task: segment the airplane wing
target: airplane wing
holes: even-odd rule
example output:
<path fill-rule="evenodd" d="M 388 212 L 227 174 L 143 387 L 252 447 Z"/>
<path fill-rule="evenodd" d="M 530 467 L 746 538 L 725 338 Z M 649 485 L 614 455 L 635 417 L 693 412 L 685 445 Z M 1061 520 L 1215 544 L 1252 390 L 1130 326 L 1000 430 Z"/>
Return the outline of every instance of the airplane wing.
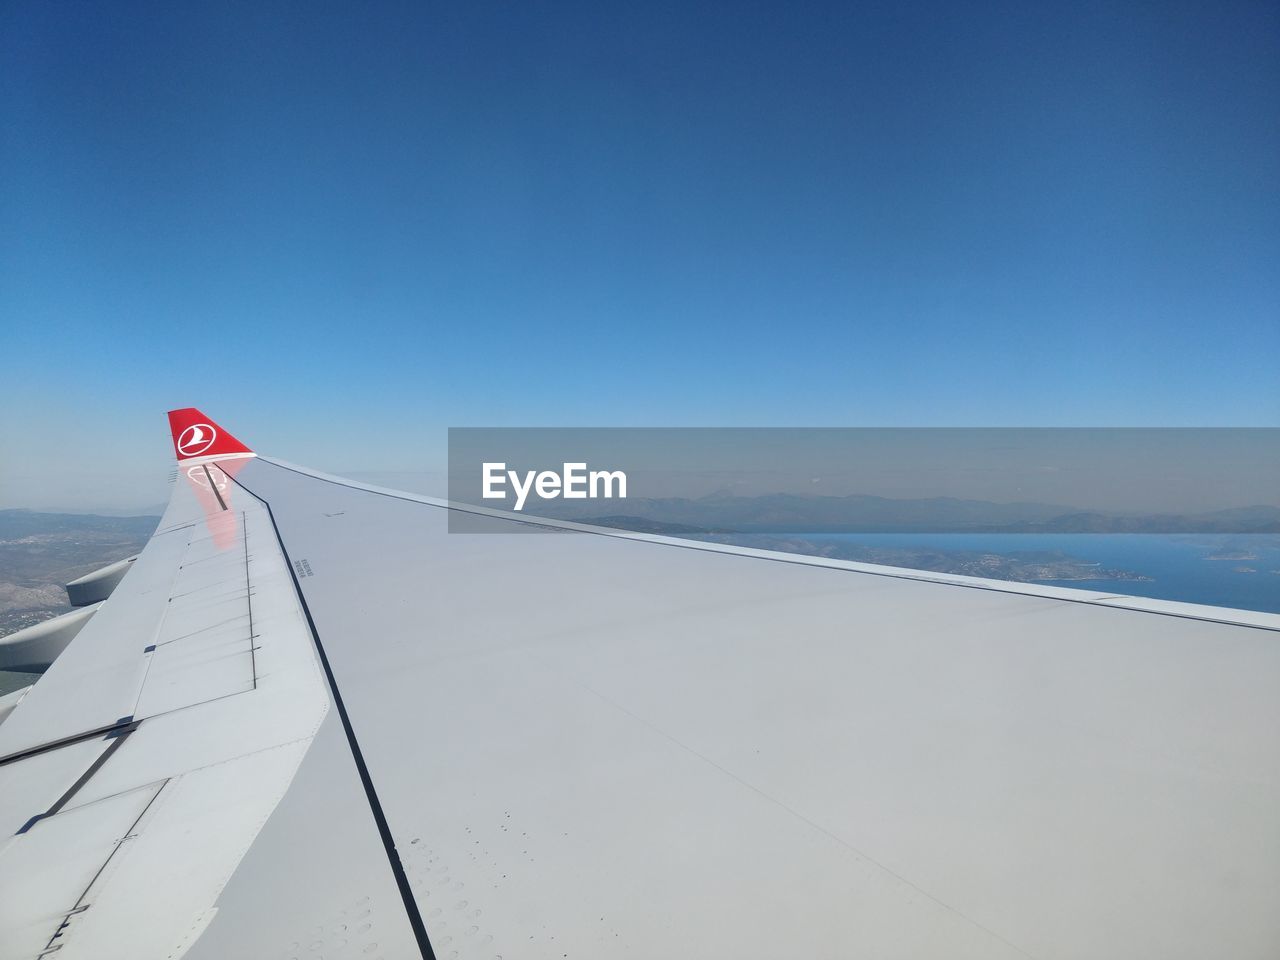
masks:
<path fill-rule="evenodd" d="M 198 410 L 170 414 L 178 465 L 170 504 L 152 540 L 41 678 L 0 722 L 0 944 L 2 960 L 281 958 L 831 958 L 1276 958 L 1280 947 L 1280 616 L 924 573 L 504 516 L 332 477 L 256 455 Z M 447 534 L 451 509 L 473 510 L 486 535 Z"/>

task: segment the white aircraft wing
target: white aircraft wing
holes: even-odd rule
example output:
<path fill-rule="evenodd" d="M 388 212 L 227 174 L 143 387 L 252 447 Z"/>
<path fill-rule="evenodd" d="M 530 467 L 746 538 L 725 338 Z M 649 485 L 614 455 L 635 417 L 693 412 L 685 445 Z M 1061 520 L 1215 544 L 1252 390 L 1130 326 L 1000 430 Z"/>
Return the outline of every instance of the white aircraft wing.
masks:
<path fill-rule="evenodd" d="M 491 534 L 447 534 L 448 502 L 355 484 L 257 456 L 196 410 L 171 414 L 179 466 L 171 502 L 156 534 L 107 599 L 0 727 L 0 959 L 192 958 L 778 958 L 1275 958 L 1280 952 L 1280 616 L 930 574 L 484 514 Z"/>

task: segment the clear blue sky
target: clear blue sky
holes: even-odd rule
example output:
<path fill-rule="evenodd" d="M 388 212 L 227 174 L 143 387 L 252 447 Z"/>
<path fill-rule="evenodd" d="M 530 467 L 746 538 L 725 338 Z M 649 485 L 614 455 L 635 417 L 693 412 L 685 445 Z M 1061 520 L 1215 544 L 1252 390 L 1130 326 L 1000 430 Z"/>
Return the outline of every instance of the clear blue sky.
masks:
<path fill-rule="evenodd" d="M 195 404 L 267 453 L 333 470 L 421 468 L 439 461 L 446 425 L 1280 425 L 1280 9 L 1274 3 L 728 4 L 70 4 L 35 2 L 0 7 L 0 346 L 5 378 L 0 414 L 0 507 L 152 503 L 164 498 L 166 408 Z M 87 500 L 79 473 L 87 462 L 98 481 Z"/>

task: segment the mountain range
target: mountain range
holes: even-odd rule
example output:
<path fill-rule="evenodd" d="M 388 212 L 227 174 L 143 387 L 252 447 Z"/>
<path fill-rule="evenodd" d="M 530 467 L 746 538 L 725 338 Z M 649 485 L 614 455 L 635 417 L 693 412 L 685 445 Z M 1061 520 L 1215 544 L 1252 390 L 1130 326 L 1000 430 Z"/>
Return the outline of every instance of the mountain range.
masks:
<path fill-rule="evenodd" d="M 699 498 L 631 498 L 614 504 L 614 513 L 650 523 L 674 524 L 709 532 L 784 533 L 1229 533 L 1280 533 L 1280 506 L 1260 505 L 1188 514 L 1089 511 L 1067 506 L 1029 502 L 1002 503 L 944 497 L 917 499 L 896 499 L 865 495 L 834 497 L 782 493 L 749 497 L 714 494 Z M 556 500 L 530 505 L 529 512 L 566 519 L 587 520 L 600 513 L 600 501 L 572 501 Z"/>

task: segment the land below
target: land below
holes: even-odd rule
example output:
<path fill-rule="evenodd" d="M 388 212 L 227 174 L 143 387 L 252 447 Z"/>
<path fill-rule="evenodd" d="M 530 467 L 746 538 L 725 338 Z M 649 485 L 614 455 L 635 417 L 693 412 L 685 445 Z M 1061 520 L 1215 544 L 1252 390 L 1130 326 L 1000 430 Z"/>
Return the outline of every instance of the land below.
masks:
<path fill-rule="evenodd" d="M 66 583 L 107 564 L 138 553 L 156 528 L 159 517 L 112 517 L 83 514 L 46 513 L 10 509 L 0 511 L 0 637 L 71 610 L 64 588 Z"/>

